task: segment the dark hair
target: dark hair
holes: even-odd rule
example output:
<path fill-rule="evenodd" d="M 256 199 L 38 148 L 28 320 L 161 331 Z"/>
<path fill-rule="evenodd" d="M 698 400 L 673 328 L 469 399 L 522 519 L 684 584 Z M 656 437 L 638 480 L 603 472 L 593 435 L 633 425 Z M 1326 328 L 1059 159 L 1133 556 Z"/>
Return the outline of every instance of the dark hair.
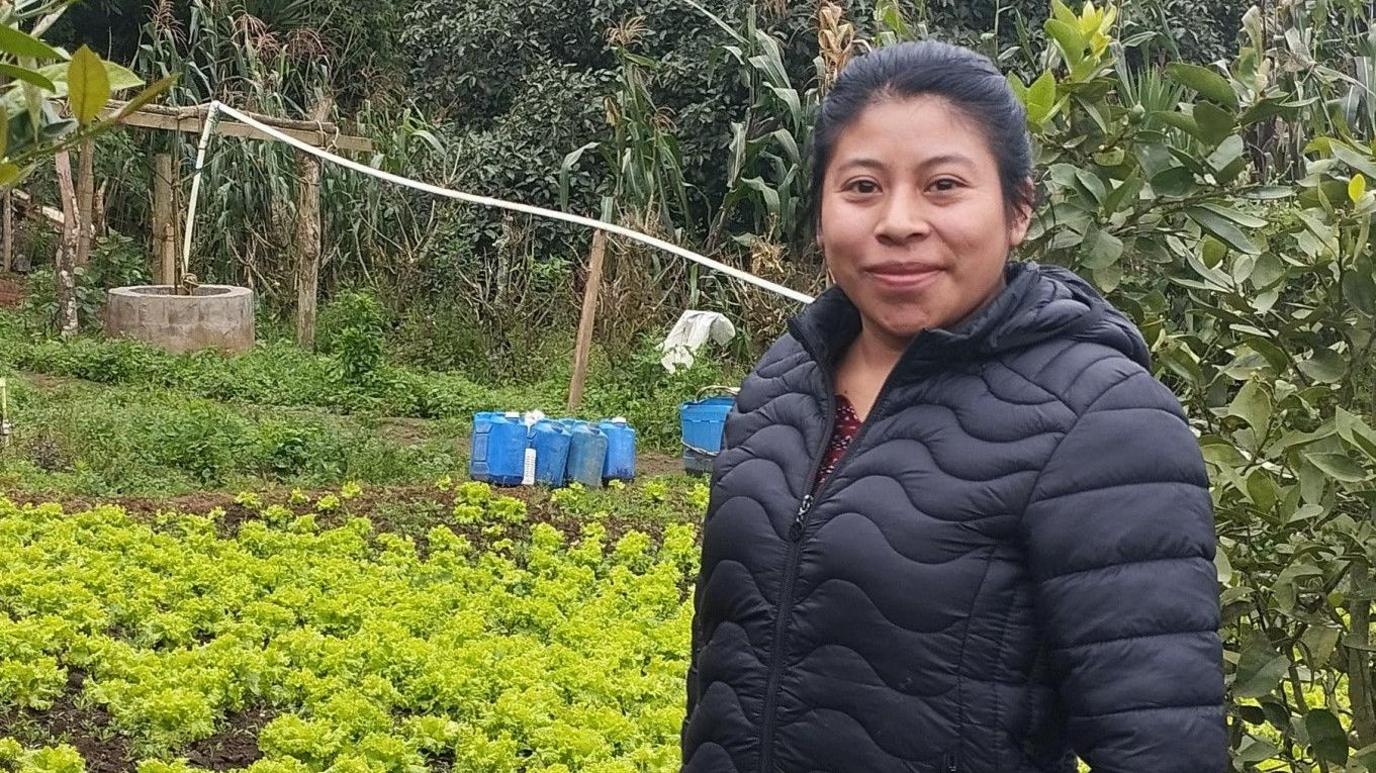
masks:
<path fill-rule="evenodd" d="M 919 41 L 891 45 L 857 57 L 846 66 L 821 104 L 812 139 L 812 189 L 811 204 L 814 226 L 819 223 L 825 174 L 839 136 L 867 107 L 879 101 L 928 95 L 943 97 L 979 126 L 998 165 L 1003 196 L 1009 212 L 1034 206 L 1034 196 L 1029 183 L 1032 172 L 1031 141 L 1027 131 L 1025 109 L 998 68 L 987 57 L 966 48 L 936 41 Z"/>

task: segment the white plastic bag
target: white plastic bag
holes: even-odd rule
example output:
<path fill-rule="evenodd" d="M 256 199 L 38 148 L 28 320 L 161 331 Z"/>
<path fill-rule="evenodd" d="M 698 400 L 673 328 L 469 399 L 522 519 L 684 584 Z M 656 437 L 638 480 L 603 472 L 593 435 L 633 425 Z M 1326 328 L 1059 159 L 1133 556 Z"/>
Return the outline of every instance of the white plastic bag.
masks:
<path fill-rule="evenodd" d="M 734 325 L 723 315 L 717 312 L 690 310 L 683 313 L 658 348 L 665 353 L 660 362 L 671 373 L 680 367 L 690 367 L 694 361 L 694 356 L 709 340 L 720 345 L 728 342 L 737 334 Z"/>

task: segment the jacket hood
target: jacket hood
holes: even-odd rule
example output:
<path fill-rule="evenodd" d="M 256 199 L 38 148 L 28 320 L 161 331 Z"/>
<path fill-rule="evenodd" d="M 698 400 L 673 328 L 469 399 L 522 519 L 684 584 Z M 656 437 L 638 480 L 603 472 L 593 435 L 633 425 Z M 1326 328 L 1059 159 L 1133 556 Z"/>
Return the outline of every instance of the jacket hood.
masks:
<path fill-rule="evenodd" d="M 997 358 L 1001 353 L 1023 348 L 1051 339 L 1065 338 L 1102 344 L 1115 349 L 1150 370 L 1150 352 L 1141 334 L 1130 320 L 1106 301 L 1089 283 L 1067 269 L 1030 262 L 1010 262 L 1005 270 L 1006 287 L 989 304 L 956 327 L 925 330 L 913 339 L 899 362 L 898 369 L 923 369 L 949 361 Z M 861 330 L 861 319 L 857 308 L 838 286 L 833 286 L 789 322 L 790 333 L 820 362 L 831 366 Z"/>

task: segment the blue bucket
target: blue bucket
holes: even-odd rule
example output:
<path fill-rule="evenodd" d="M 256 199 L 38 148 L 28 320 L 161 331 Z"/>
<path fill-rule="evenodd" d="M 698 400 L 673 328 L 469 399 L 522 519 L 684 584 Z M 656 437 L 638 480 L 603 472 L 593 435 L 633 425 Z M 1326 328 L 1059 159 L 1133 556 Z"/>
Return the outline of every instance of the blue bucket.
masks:
<path fill-rule="evenodd" d="M 680 404 L 680 412 L 684 468 L 689 474 L 707 474 L 711 472 L 714 459 L 721 449 L 725 421 L 734 404 L 734 395 L 719 395 Z"/>

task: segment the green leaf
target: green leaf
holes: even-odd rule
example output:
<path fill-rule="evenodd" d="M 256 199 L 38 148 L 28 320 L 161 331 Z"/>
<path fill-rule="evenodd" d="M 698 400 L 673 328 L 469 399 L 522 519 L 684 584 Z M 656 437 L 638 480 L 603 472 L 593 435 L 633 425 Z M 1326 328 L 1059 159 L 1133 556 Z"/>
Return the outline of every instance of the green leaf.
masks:
<path fill-rule="evenodd" d="M 1117 237 L 1105 231 L 1096 229 L 1093 235 L 1087 238 L 1088 256 L 1081 264 L 1090 269 L 1102 269 L 1117 263 L 1121 258 L 1123 251 L 1123 242 Z"/>
<path fill-rule="evenodd" d="M 570 174 L 577 164 L 582 155 L 587 151 L 598 147 L 600 143 L 596 142 L 589 142 L 566 155 L 561 164 L 559 173 L 560 177 L 560 208 L 567 211 L 569 203 Z"/>
<path fill-rule="evenodd" d="M 1353 175 L 1349 181 L 1348 188 L 1348 196 L 1351 202 L 1355 203 L 1359 201 L 1366 192 L 1366 179 L 1364 175 L 1359 172 Z"/>
<path fill-rule="evenodd" d="M 1079 19 L 1075 12 L 1071 9 L 1061 0 L 1052 0 L 1051 5 L 1052 14 L 1054 18 L 1066 24 L 1074 26 L 1078 29 Z"/>
<path fill-rule="evenodd" d="M 1246 698 L 1258 698 L 1271 693 L 1288 669 L 1288 661 L 1284 656 L 1276 652 L 1262 634 L 1257 633 L 1248 643 L 1241 653 L 1234 680 L 1233 693 L 1235 697 Z"/>
<path fill-rule="evenodd" d="M 1346 453 L 1331 453 L 1311 452 L 1306 449 L 1301 452 L 1310 463 L 1334 480 L 1351 483 L 1365 482 L 1371 476 L 1357 464 Z"/>
<path fill-rule="evenodd" d="M 21 31 L 14 27 L 5 24 L 0 26 L 0 50 L 21 58 L 48 59 L 59 59 L 63 58 L 61 53 L 42 41 Z"/>
<path fill-rule="evenodd" d="M 1226 586 L 1231 583 L 1233 576 L 1233 568 L 1225 550 L 1220 546 L 1216 548 L 1214 562 L 1219 583 Z"/>
<path fill-rule="evenodd" d="M 1344 273 L 1342 285 L 1342 293 L 1347 302 L 1367 316 L 1376 316 L 1376 279 L 1369 270 L 1363 271 L 1358 269 Z"/>
<path fill-rule="evenodd" d="M 1336 408 L 1335 423 L 1339 435 L 1350 445 L 1358 449 L 1372 460 L 1376 462 L 1376 432 L 1359 416 L 1350 412 L 1340 406 Z"/>
<path fill-rule="evenodd" d="M 1049 118 L 1056 102 L 1056 85 L 1055 76 L 1048 70 L 1042 73 L 1030 86 L 1027 91 L 1027 106 L 1028 116 L 1032 123 L 1039 126 Z"/>
<path fill-rule="evenodd" d="M 1345 764 L 1348 758 L 1349 750 L 1346 733 L 1337 717 L 1325 708 L 1314 708 L 1305 715 L 1304 721 L 1310 744 L 1317 758 L 1324 761 Z"/>
<path fill-rule="evenodd" d="M 1341 382 L 1347 371 L 1347 363 L 1339 354 L 1329 349 L 1318 349 L 1311 358 L 1300 360 L 1297 364 L 1299 370 L 1312 380 L 1321 383 L 1335 384 Z"/>
<path fill-rule="evenodd" d="M 1247 254 L 1255 255 L 1260 254 L 1261 250 L 1252 240 L 1243 233 L 1235 223 L 1213 211 L 1202 207 L 1195 206 L 1186 208 L 1186 214 L 1198 223 L 1204 230 L 1218 238 L 1234 249 Z"/>
<path fill-rule="evenodd" d="M 1257 229 L 1267 227 L 1268 221 L 1262 218 L 1217 204 L 1205 202 L 1198 205 L 1198 207 L 1212 212 L 1242 227 Z"/>
<path fill-rule="evenodd" d="M 111 90 L 109 79 L 100 58 L 87 46 L 83 45 L 72 57 L 68 64 L 68 97 L 73 115 L 81 125 L 88 125 L 97 118 L 109 99 Z"/>
<path fill-rule="evenodd" d="M 1083 61 L 1086 42 L 1078 27 L 1073 26 L 1055 18 L 1049 18 L 1045 24 L 1045 30 L 1054 39 L 1067 62 L 1071 67 Z"/>
<path fill-rule="evenodd" d="M 55 91 L 55 86 L 52 81 L 41 73 L 30 69 L 0 62 L 0 74 L 38 87 L 50 92 Z"/>
<path fill-rule="evenodd" d="M 1258 289 L 1265 289 L 1286 276 L 1286 269 L 1283 263 L 1273 254 L 1268 252 L 1260 256 L 1257 260 L 1249 280 Z"/>
<path fill-rule="evenodd" d="M 1166 76 L 1172 80 L 1196 91 L 1202 96 L 1234 111 L 1238 110 L 1238 96 L 1226 79 L 1215 71 L 1197 65 L 1174 62 L 1166 65 Z"/>
<path fill-rule="evenodd" d="M 1010 88 L 1020 101 L 1025 105 L 1027 101 L 1027 93 L 1028 87 L 1021 80 L 1018 76 L 1010 71 L 1006 76 L 1006 80 Z"/>
<path fill-rule="evenodd" d="M 1092 198 L 1096 206 L 1101 206 L 1106 195 L 1106 191 L 1103 182 L 1094 173 L 1084 169 L 1076 168 L 1076 178 L 1078 182 Z"/>
<path fill-rule="evenodd" d="M 1203 140 L 1202 132 L 1195 118 L 1185 113 L 1170 111 L 1158 111 L 1151 114 L 1157 119 L 1175 128 L 1181 129 L 1197 139 Z"/>
<path fill-rule="evenodd" d="M 1200 130 L 1199 138 L 1211 147 L 1218 145 L 1231 135 L 1235 127 L 1235 116 L 1210 102 L 1201 102 L 1194 105 L 1193 117 Z"/>
<path fill-rule="evenodd" d="M 1239 391 L 1229 406 L 1229 415 L 1240 417 L 1259 435 L 1265 432 L 1268 426 L 1272 410 L 1270 397 L 1259 382 L 1254 380 L 1249 380 Z"/>
<path fill-rule="evenodd" d="M 1369 154 L 1363 154 L 1340 142 L 1330 140 L 1329 148 L 1333 156 L 1351 168 L 1371 178 L 1376 178 L 1376 164 Z"/>
<path fill-rule="evenodd" d="M 1152 177 L 1150 183 L 1153 191 L 1160 196 L 1173 197 L 1181 197 L 1189 195 L 1195 188 L 1195 177 L 1192 171 L 1182 166 L 1176 166 L 1168 169 Z"/>
<path fill-rule="evenodd" d="M 1288 198 L 1294 195 L 1294 191 L 1291 187 L 1285 186 L 1262 186 L 1244 191 L 1242 197 L 1258 200 L 1276 200 Z"/>
<path fill-rule="evenodd" d="M 169 75 L 153 83 L 126 103 L 116 116 L 117 119 L 134 112 L 155 99 L 177 81 L 178 75 Z M 441 145 L 438 139 L 428 131 L 417 131 L 414 135 L 425 140 L 438 152 L 442 152 Z"/>
<path fill-rule="evenodd" d="M 1239 125 L 1246 127 L 1279 116 L 1290 116 L 1298 112 L 1295 108 L 1272 99 L 1268 98 L 1259 101 L 1244 111 L 1238 119 Z"/>

